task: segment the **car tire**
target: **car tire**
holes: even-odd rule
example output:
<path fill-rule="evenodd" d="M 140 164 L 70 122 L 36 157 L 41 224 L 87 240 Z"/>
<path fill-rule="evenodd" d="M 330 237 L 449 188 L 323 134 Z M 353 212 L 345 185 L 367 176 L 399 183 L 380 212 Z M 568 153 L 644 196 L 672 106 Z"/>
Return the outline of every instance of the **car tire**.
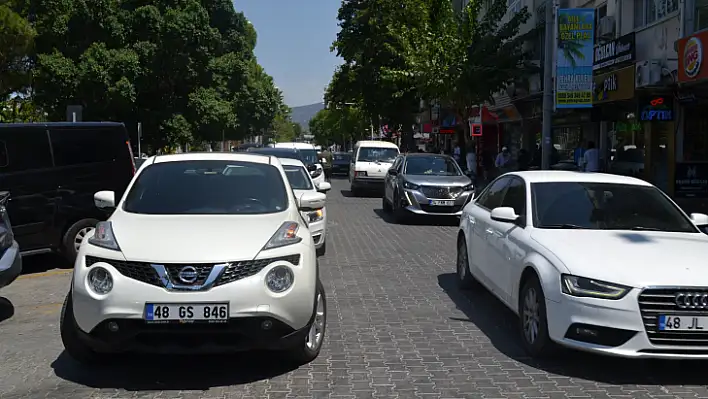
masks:
<path fill-rule="evenodd" d="M 315 305 L 314 314 L 314 319 L 307 333 L 297 347 L 290 350 L 287 357 L 298 365 L 306 364 L 318 357 L 324 342 L 325 337 L 327 308 L 326 303 L 326 297 L 323 285 L 318 278 L 316 285 Z M 311 337 L 318 337 L 317 341 L 314 345 L 310 345 Z M 320 334 L 318 336 L 312 334 Z"/>
<path fill-rule="evenodd" d="M 317 257 L 321 257 L 325 255 L 326 253 L 326 240 L 321 247 L 316 249 L 316 255 Z"/>
<path fill-rule="evenodd" d="M 407 216 L 407 211 L 400 206 L 401 202 L 400 198 L 398 194 L 394 194 L 394 202 L 392 206 L 392 211 L 395 222 L 401 224 L 405 223 Z"/>
<path fill-rule="evenodd" d="M 384 195 L 382 198 L 382 210 L 385 211 L 383 212 L 388 214 L 392 212 L 392 207 L 391 205 L 387 200 L 384 193 Z"/>
<path fill-rule="evenodd" d="M 469 268 L 469 260 L 466 242 L 464 238 L 460 237 L 458 240 L 457 251 L 457 275 L 458 285 L 460 289 L 466 290 L 474 288 L 476 284 L 476 280 L 472 275 Z"/>
<path fill-rule="evenodd" d="M 65 350 L 69 356 L 78 362 L 85 365 L 93 365 L 102 363 L 106 358 L 100 353 L 95 351 L 86 344 L 81 338 L 79 334 L 79 328 L 76 323 L 73 311 L 72 292 L 68 292 L 62 307 L 60 321 L 60 333 L 62 342 Z"/>
<path fill-rule="evenodd" d="M 69 227 L 63 237 L 62 242 L 62 253 L 71 264 L 72 268 L 77 255 L 78 249 L 84 237 L 93 229 L 94 229 L 99 220 L 91 218 L 83 219 L 76 222 Z"/>
<path fill-rule="evenodd" d="M 550 338 L 548 330 L 547 313 L 544 294 L 538 278 L 535 275 L 525 281 L 520 291 L 519 300 L 519 328 L 523 347 L 530 355 L 536 358 L 542 358 L 551 356 L 556 352 L 557 346 Z"/>

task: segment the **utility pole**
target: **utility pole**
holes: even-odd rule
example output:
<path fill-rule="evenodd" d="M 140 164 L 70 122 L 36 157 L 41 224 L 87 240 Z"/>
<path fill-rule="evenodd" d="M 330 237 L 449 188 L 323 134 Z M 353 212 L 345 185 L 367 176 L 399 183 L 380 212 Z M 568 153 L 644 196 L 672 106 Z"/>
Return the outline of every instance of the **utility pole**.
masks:
<path fill-rule="evenodd" d="M 141 158 L 142 158 L 141 146 L 142 132 L 142 123 L 140 122 L 138 122 L 137 127 L 137 138 L 138 144 L 137 142 L 138 150 L 138 157 Z"/>
<path fill-rule="evenodd" d="M 552 150 L 552 117 L 554 109 L 553 65 L 555 48 L 555 31 L 554 0 L 546 0 L 545 19 L 545 42 L 544 65 L 544 75 L 543 86 L 544 90 L 543 105 L 542 132 L 542 140 L 541 145 L 542 153 L 542 163 L 541 168 L 545 170 L 550 169 L 550 165 Z"/>

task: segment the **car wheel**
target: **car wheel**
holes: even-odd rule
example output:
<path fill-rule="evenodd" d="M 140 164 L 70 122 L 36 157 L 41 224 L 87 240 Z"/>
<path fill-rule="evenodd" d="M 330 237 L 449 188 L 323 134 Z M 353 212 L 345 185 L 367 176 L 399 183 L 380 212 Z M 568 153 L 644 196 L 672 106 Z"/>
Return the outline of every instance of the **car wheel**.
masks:
<path fill-rule="evenodd" d="M 316 294 L 315 298 L 316 302 L 313 322 L 303 340 L 298 346 L 290 351 L 289 356 L 293 361 L 300 365 L 308 363 L 314 360 L 319 355 L 324 341 L 326 328 L 326 297 L 323 285 L 318 279 L 316 287 Z"/>
<path fill-rule="evenodd" d="M 325 255 L 326 251 L 326 240 L 321 247 L 316 249 L 316 255 L 317 257 L 321 257 Z"/>
<path fill-rule="evenodd" d="M 533 276 L 524 283 L 521 289 L 519 298 L 520 330 L 522 343 L 526 351 L 534 357 L 540 358 L 549 356 L 555 352 L 556 346 L 549 336 L 548 329 L 545 299 L 542 288 L 537 277 Z"/>
<path fill-rule="evenodd" d="M 70 357 L 82 364 L 89 365 L 101 363 L 106 358 L 100 353 L 95 351 L 80 338 L 78 327 L 76 324 L 73 312 L 72 294 L 70 291 L 66 297 L 61 311 L 60 324 L 60 333 L 62 342 L 65 350 Z"/>
<path fill-rule="evenodd" d="M 391 209 L 391 205 L 387 200 L 385 194 L 384 195 L 382 198 L 382 208 L 385 213 L 391 213 L 392 207 Z"/>
<path fill-rule="evenodd" d="M 76 258 L 78 251 L 83 240 L 95 227 L 99 220 L 90 218 L 80 220 L 69 227 L 64 236 L 62 242 L 62 252 L 72 266 Z"/>
<path fill-rule="evenodd" d="M 401 207 L 401 200 L 398 194 L 394 194 L 394 202 L 392 208 L 394 218 L 397 223 L 404 223 L 407 218 L 407 211 Z"/>
<path fill-rule="evenodd" d="M 457 252 L 457 270 L 458 284 L 459 288 L 464 289 L 469 289 L 474 287 L 476 280 L 472 275 L 469 268 L 469 261 L 467 248 L 465 240 L 462 236 L 458 239 Z"/>

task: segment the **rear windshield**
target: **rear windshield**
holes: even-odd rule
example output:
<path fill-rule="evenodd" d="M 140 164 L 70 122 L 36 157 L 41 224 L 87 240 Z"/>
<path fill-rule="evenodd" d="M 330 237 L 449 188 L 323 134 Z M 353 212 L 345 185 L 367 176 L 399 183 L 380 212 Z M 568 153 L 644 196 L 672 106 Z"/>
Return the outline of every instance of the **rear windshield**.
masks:
<path fill-rule="evenodd" d="M 303 159 L 303 163 L 308 164 L 314 164 L 319 163 L 319 159 L 317 153 L 317 151 L 313 149 L 298 149 L 301 154 Z"/>
<path fill-rule="evenodd" d="M 249 149 L 248 152 L 265 155 L 273 156 L 279 158 L 286 158 L 290 159 L 303 160 L 301 155 L 298 151 L 294 150 L 279 149 L 265 148 L 259 148 L 255 149 Z"/>
<path fill-rule="evenodd" d="M 245 214 L 263 214 L 280 212 L 286 210 L 288 206 L 287 191 L 279 170 L 272 165 L 249 162 L 238 162 L 219 160 L 201 160 L 197 161 L 169 162 L 153 164 L 146 167 L 138 177 L 127 196 L 123 207 L 126 212 L 145 214 L 226 214 L 232 215 Z"/>
<path fill-rule="evenodd" d="M 351 154 L 334 154 L 333 159 L 336 161 L 344 161 L 349 162 L 351 159 Z"/>
<path fill-rule="evenodd" d="M 392 162 L 399 154 L 399 150 L 392 148 L 383 148 L 365 147 L 359 149 L 358 157 L 357 160 L 361 162 Z"/>

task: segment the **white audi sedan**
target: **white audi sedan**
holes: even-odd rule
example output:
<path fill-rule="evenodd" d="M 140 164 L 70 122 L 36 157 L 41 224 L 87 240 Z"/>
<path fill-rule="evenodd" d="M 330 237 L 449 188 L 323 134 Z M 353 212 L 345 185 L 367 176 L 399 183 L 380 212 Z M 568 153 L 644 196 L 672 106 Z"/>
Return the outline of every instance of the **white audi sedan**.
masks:
<path fill-rule="evenodd" d="M 708 224 L 708 216 L 703 214 L 687 215 L 659 189 L 644 181 L 635 178 L 604 174 L 561 171 L 530 171 L 506 174 L 496 179 L 463 209 L 458 237 L 457 274 L 462 288 L 472 288 L 479 282 L 520 317 L 521 343 L 532 356 L 548 355 L 557 344 L 582 350 L 624 357 L 685 358 L 708 358 L 708 269 L 705 265 L 708 258 L 708 236 L 698 229 Z"/>
<path fill-rule="evenodd" d="M 75 265 L 71 287 L 63 306 L 60 329 L 62 341 L 68 354 L 80 362 L 91 363 L 106 359 L 108 354 L 117 352 L 200 353 L 263 349 L 282 350 L 284 355 L 298 362 L 309 362 L 319 354 L 325 334 L 326 310 L 325 293 L 318 276 L 318 267 L 312 235 L 299 214 L 324 207 L 325 194 L 307 191 L 296 197 L 288 185 L 284 169 L 276 157 L 238 153 L 188 153 L 148 158 L 117 203 L 113 192 L 99 191 L 94 197 L 97 207 L 112 210 L 111 218 L 98 224 L 82 243 Z"/>
<path fill-rule="evenodd" d="M 303 163 L 299 160 L 287 158 L 279 158 L 282 164 L 291 187 L 294 191 L 296 196 L 300 196 L 306 193 L 328 192 L 331 188 L 330 182 L 322 181 L 316 184 Z M 321 256 L 325 255 L 326 249 L 326 227 L 327 221 L 326 206 L 321 208 L 309 211 L 303 211 L 302 215 L 307 222 L 315 244 L 317 256 Z"/>

